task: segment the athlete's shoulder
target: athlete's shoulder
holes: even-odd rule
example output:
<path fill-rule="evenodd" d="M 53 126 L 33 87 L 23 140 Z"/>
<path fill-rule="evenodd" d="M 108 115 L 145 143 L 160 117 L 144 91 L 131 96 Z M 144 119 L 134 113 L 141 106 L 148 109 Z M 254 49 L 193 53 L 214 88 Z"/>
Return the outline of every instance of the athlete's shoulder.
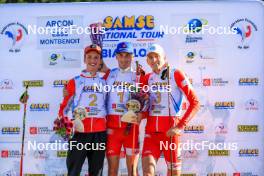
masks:
<path fill-rule="evenodd" d="M 73 94 L 75 90 L 76 86 L 75 83 L 75 79 L 73 78 L 69 80 L 68 80 L 67 84 L 63 87 L 68 91 L 69 94 Z"/>
<path fill-rule="evenodd" d="M 117 75 L 119 69 L 117 68 L 112 68 L 114 69 L 109 69 L 105 74 L 103 77 L 104 80 L 109 81 L 107 80 L 112 79 L 116 76 L 114 75 Z"/>
<path fill-rule="evenodd" d="M 120 70 L 118 68 L 114 68 L 110 70 L 110 73 L 117 72 Z"/>
<path fill-rule="evenodd" d="M 186 74 L 186 73 L 179 69 L 176 69 L 174 73 L 174 78 L 178 86 L 182 87 L 189 86 L 187 87 L 192 87 L 189 79 Z"/>
<path fill-rule="evenodd" d="M 173 69 L 172 72 L 173 72 L 175 77 L 182 77 L 180 78 L 185 77 L 186 77 L 186 76 L 185 72 L 180 69 Z"/>
<path fill-rule="evenodd" d="M 110 72 L 109 76 L 112 76 L 118 73 L 119 71 L 119 69 L 118 68 L 114 68 L 110 70 Z"/>
<path fill-rule="evenodd" d="M 73 80 L 77 80 L 81 79 L 81 75 L 78 75 L 73 78 L 71 79 Z"/>

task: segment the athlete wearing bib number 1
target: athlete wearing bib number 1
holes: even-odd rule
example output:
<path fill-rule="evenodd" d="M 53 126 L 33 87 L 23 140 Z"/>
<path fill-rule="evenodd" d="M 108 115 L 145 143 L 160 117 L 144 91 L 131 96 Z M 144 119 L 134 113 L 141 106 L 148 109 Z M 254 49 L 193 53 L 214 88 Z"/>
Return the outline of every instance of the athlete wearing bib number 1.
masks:
<path fill-rule="evenodd" d="M 118 62 L 118 68 L 113 69 L 109 70 L 107 76 L 106 80 L 106 84 L 112 87 L 112 91 L 108 92 L 107 105 L 107 109 L 108 113 L 107 118 L 107 145 L 106 152 L 108 160 L 108 176 L 117 176 L 118 172 L 120 156 L 121 148 L 123 147 L 125 151 L 127 168 L 128 172 L 128 176 L 137 176 L 137 166 L 139 154 L 139 124 L 129 124 L 125 122 L 121 121 L 122 116 L 128 111 L 126 107 L 126 103 L 130 100 L 131 93 L 129 89 L 130 86 L 135 86 L 136 82 L 140 82 L 140 78 L 137 76 L 136 71 L 133 71 L 131 67 L 131 63 L 133 59 L 133 51 L 132 44 L 128 42 L 122 42 L 117 45 L 116 52 L 116 58 Z M 140 116 L 140 112 L 138 115 Z"/>

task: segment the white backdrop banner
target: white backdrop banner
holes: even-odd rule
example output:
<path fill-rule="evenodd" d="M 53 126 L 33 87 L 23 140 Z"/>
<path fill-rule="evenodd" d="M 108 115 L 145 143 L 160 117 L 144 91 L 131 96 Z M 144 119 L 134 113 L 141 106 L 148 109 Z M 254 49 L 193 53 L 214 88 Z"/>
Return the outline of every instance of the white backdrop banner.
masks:
<path fill-rule="evenodd" d="M 193 2 L 138 2 L 37 4 L 5 4 L 0 6 L 0 153 L 0 175 L 19 175 L 20 150 L 22 135 L 22 124 L 24 107 L 19 101 L 19 97 L 25 89 L 25 84 L 30 84 L 29 91 L 30 96 L 27 108 L 25 142 L 24 175 L 62 175 L 67 173 L 66 164 L 66 151 L 61 148 L 54 150 L 27 150 L 28 143 L 53 143 L 61 139 L 61 146 L 65 142 L 52 132 L 53 121 L 57 116 L 59 105 L 62 100 L 62 89 L 66 81 L 79 74 L 84 67 L 83 58 L 83 49 L 91 43 L 89 34 L 82 31 L 92 23 L 102 21 L 106 29 L 103 44 L 103 59 L 110 68 L 116 67 L 115 50 L 116 44 L 122 41 L 129 41 L 133 43 L 135 58 L 149 73 L 150 69 L 146 63 L 146 49 L 152 43 L 157 43 L 163 46 L 166 52 L 166 57 L 171 67 L 182 69 L 189 77 L 201 101 L 201 109 L 185 128 L 180 141 L 195 145 L 203 142 L 215 144 L 223 143 L 230 146 L 217 151 L 213 146 L 200 150 L 192 148 L 182 151 L 183 163 L 182 174 L 188 176 L 263 176 L 264 170 L 264 130 L 263 110 L 264 96 L 263 78 L 264 74 L 264 15 L 263 4 L 256 1 L 234 1 L 212 2 L 195 1 Z M 166 176 L 166 164 L 162 156 L 158 162 L 156 175 Z M 122 152 L 119 175 L 127 175 L 126 164 Z M 140 144 L 142 148 L 145 121 L 141 123 L 140 138 Z M 51 33 L 45 30 L 53 27 L 59 29 L 68 29 L 55 33 Z M 88 175 L 88 164 L 84 163 L 82 175 Z M 107 163 L 105 159 L 104 175 L 107 175 Z M 139 173 L 143 176 L 141 162 L 139 166 Z M 183 111 L 189 104 L 184 101 Z"/>

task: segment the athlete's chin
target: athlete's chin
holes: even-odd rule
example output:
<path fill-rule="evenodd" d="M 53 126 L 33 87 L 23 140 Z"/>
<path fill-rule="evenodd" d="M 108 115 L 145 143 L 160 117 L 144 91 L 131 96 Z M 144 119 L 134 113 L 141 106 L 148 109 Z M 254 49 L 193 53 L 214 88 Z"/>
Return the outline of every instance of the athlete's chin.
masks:
<path fill-rule="evenodd" d="M 155 64 L 151 66 L 152 70 L 154 71 L 159 70 L 159 66 L 156 64 Z"/>
<path fill-rule="evenodd" d="M 86 69 L 90 72 L 96 72 L 98 69 L 98 67 L 92 66 L 94 67 L 89 67 Z"/>

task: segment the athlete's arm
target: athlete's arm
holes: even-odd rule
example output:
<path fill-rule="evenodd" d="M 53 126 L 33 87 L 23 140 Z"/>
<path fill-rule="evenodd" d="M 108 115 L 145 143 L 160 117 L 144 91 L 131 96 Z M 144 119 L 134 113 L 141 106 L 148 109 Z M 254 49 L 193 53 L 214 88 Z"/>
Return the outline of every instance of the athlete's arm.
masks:
<path fill-rule="evenodd" d="M 140 85 L 143 89 L 144 86 L 148 86 L 148 82 L 150 74 L 150 73 L 145 75 L 141 75 L 139 80 L 140 84 Z M 139 117 L 141 118 L 139 119 L 143 119 L 148 117 L 149 113 L 148 109 L 145 111 L 139 112 L 141 113 Z"/>
<path fill-rule="evenodd" d="M 109 68 L 106 72 L 103 73 L 105 73 L 103 77 L 101 77 L 105 80 L 107 80 L 108 77 L 111 71 Z"/>
<path fill-rule="evenodd" d="M 75 83 L 74 79 L 71 79 L 68 83 L 66 87 L 65 88 L 67 92 L 67 95 L 65 95 L 61 104 L 60 105 L 59 112 L 58 116 L 61 117 L 66 116 L 68 111 L 69 111 L 71 104 L 72 103 L 75 92 Z"/>
<path fill-rule="evenodd" d="M 199 101 L 196 94 L 191 85 L 188 79 L 182 71 L 178 70 L 177 69 L 174 73 L 174 77 L 176 81 L 176 83 L 180 89 L 185 95 L 189 103 L 189 105 L 186 111 L 182 117 L 177 124 L 177 128 L 182 129 L 186 126 L 186 125 L 193 117 L 199 109 L 200 105 Z"/>

